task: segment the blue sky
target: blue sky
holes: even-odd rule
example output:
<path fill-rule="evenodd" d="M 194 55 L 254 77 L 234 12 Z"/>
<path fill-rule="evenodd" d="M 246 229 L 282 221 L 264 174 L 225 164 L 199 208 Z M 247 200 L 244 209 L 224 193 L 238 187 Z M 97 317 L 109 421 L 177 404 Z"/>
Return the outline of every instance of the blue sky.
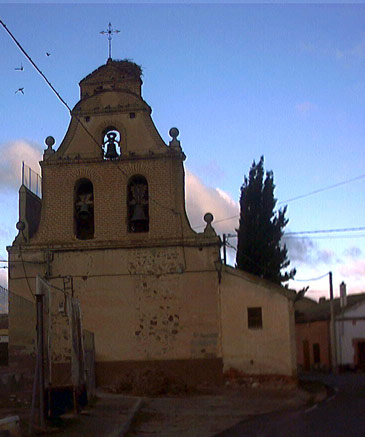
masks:
<path fill-rule="evenodd" d="M 164 140 L 169 142 L 168 131 L 173 126 L 179 127 L 182 146 L 187 156 L 187 204 L 192 227 L 201 225 L 204 212 L 211 208 L 217 221 L 236 214 L 240 186 L 253 160 L 264 154 L 266 168 L 274 172 L 277 198 L 279 202 L 365 174 L 365 5 L 317 4 L 232 4 L 76 4 L 1 4 L 0 17 L 72 108 L 79 99 L 78 82 L 107 60 L 107 39 L 98 32 L 106 29 L 109 21 L 121 31 L 113 40 L 112 56 L 118 59 L 129 58 L 142 66 L 144 73 L 143 97 L 153 109 L 153 119 Z M 5 246 L 12 243 L 17 219 L 17 193 L 21 160 L 27 158 L 33 167 L 46 136 L 53 135 L 59 145 L 68 127 L 69 114 L 15 45 L 4 29 L 0 28 L 0 64 L 2 79 L 0 86 L 0 112 L 2 123 L 0 133 L 1 169 L 0 206 L 3 212 L 0 233 L 0 257 L 6 258 Z M 333 270 L 335 294 L 342 279 L 347 283 L 349 292 L 365 291 L 365 232 L 349 232 L 341 234 L 323 234 L 287 240 L 293 267 L 297 267 L 297 278 L 313 278 Z M 355 181 L 299 200 L 288 202 L 289 231 L 301 231 L 361 227 L 365 226 L 364 195 L 365 177 Z M 317 297 L 328 293 L 328 277 L 320 281 L 291 284 L 297 287 L 310 284 L 309 296 Z M 233 232 L 237 222 L 233 220 L 217 223 L 217 232 Z M 24 95 L 14 92 L 24 86 Z M 13 70 L 22 64 L 25 71 Z"/>

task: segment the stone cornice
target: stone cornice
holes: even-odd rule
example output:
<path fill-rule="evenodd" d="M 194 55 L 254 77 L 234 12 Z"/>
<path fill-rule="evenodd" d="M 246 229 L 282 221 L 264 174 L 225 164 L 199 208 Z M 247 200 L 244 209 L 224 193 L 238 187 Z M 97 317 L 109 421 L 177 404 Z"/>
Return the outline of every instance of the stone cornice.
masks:
<path fill-rule="evenodd" d="M 91 164 L 93 163 L 98 164 L 102 163 L 105 165 L 109 165 L 126 162 L 140 160 L 152 160 L 164 158 L 173 159 L 178 159 L 182 161 L 186 159 L 185 153 L 175 150 L 171 149 L 167 149 L 166 152 L 161 153 L 157 152 L 150 152 L 147 154 L 128 153 L 112 161 L 99 158 L 78 158 L 77 156 L 72 158 L 70 157 L 59 157 L 58 159 L 53 157 L 50 158 L 45 161 L 39 161 L 42 168 L 49 165 L 70 165 Z"/>
<path fill-rule="evenodd" d="M 183 239 L 179 238 L 175 239 L 156 239 L 147 241 L 145 240 L 106 241 L 84 240 L 85 241 L 78 240 L 74 242 L 64 243 L 34 244 L 30 243 L 22 245 L 7 246 L 7 250 L 9 253 L 18 251 L 20 248 L 23 252 L 28 251 L 30 252 L 35 251 L 46 250 L 63 252 L 72 251 L 87 251 L 94 250 L 117 249 L 139 249 L 144 248 L 146 249 L 160 247 L 199 247 L 220 246 L 220 238 L 216 236 L 208 237 L 198 233 L 196 237 Z"/>

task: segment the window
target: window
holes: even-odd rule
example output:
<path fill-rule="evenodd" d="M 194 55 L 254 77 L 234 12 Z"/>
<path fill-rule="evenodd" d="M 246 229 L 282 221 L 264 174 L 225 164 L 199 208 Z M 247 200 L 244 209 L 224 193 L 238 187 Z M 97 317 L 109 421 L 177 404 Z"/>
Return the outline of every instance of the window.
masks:
<path fill-rule="evenodd" d="M 260 307 L 250 307 L 247 309 L 248 319 L 248 328 L 251 329 L 262 329 L 263 324 L 262 323 L 262 308 Z"/>
<path fill-rule="evenodd" d="M 319 364 L 320 362 L 320 347 L 319 343 L 313 343 L 313 360 L 314 364 Z"/>
<path fill-rule="evenodd" d="M 120 143 L 120 134 L 118 130 L 111 126 L 104 130 L 103 135 L 103 143 L 104 159 L 114 159 L 118 158 L 121 154 Z"/>
<path fill-rule="evenodd" d="M 94 208 L 93 185 L 89 179 L 82 179 L 76 183 L 74 195 L 74 231 L 77 239 L 83 240 L 92 239 L 94 236 Z"/>
<path fill-rule="evenodd" d="M 136 175 L 131 178 L 128 184 L 127 193 L 128 222 L 128 231 L 134 233 L 145 232 L 149 232 L 149 219 L 148 184 L 144 176 Z"/>

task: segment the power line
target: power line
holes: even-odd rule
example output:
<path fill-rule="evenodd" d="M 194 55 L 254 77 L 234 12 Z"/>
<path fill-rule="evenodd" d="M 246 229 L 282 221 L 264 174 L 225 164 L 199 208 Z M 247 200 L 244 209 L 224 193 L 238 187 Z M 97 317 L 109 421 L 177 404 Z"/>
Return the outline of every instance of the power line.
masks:
<path fill-rule="evenodd" d="M 324 239 L 328 240 L 343 239 L 355 239 L 364 238 L 365 234 L 355 235 L 357 234 L 353 235 L 338 235 L 318 236 L 293 236 L 289 236 L 285 238 L 288 239 L 298 239 L 296 240 L 303 239 L 312 239 L 310 240 L 317 239 Z"/>
<path fill-rule="evenodd" d="M 290 279 L 293 281 L 301 282 L 305 282 L 316 281 L 321 279 L 327 276 L 328 276 L 329 272 L 326 273 L 320 276 L 315 278 L 305 279 Z"/>
<path fill-rule="evenodd" d="M 305 235 L 308 234 L 332 233 L 345 232 L 353 232 L 364 231 L 365 227 L 353 227 L 349 228 L 345 228 L 331 229 L 323 230 L 301 231 L 286 232 L 283 235 L 284 238 L 306 238 Z M 348 238 L 361 237 L 365 235 L 363 234 L 359 235 L 355 235 L 354 237 L 350 236 L 327 236 L 329 237 L 323 236 L 322 238 Z M 226 238 L 236 238 L 238 237 L 237 233 L 232 233 L 234 234 L 227 235 Z M 320 238 L 322 237 L 310 237 L 313 238 Z M 301 234 L 304 237 L 300 237 Z"/>
<path fill-rule="evenodd" d="M 365 227 L 356 227 L 352 228 L 342 228 L 336 229 L 318 230 L 306 231 L 288 232 L 284 233 L 284 236 L 298 235 L 305 234 L 310 234 L 327 233 L 346 232 L 362 231 L 365 230 Z"/>
<path fill-rule="evenodd" d="M 349 179 L 335 184 L 318 189 L 305 194 L 294 197 L 277 203 L 278 205 L 285 204 L 300 199 L 325 191 L 344 185 L 365 178 L 365 173 L 354 178 Z M 214 224 L 219 223 L 230 220 L 239 218 L 240 216 L 241 215 L 236 215 L 230 217 L 217 220 L 214 221 Z M 192 229 L 196 229 L 204 227 L 204 225 L 200 225 L 200 226 L 193 227 Z"/>
<path fill-rule="evenodd" d="M 363 179 L 365 178 L 365 174 L 361 175 L 341 182 L 328 186 L 312 191 L 308 193 L 291 198 L 284 201 L 282 201 L 278 202 L 278 205 L 291 202 L 300 199 L 325 191 L 344 185 L 358 180 Z"/>
<path fill-rule="evenodd" d="M 102 146 L 99 143 L 82 122 L 76 114 L 72 114 L 72 110 L 67 103 L 62 97 L 28 54 L 12 33 L 7 27 L 4 22 L 0 18 L 0 23 L 21 51 L 31 64 L 41 76 L 57 97 L 68 110 L 71 116 L 74 116 L 86 132 L 93 140 L 100 149 L 103 150 Z M 278 205 L 286 203 L 310 196 L 317 193 L 332 189 L 342 185 L 365 178 L 365 174 L 359 176 L 322 188 L 312 191 L 308 193 L 291 198 L 284 201 L 278 202 Z M 316 233 L 341 232 L 365 230 L 364 226 L 359 228 L 349 228 L 333 230 L 304 231 L 296 232 L 289 232 L 285 235 L 313 234 Z M 149 195 L 149 200 L 162 208 L 169 210 L 175 214 L 180 214 L 172 208 L 163 205 L 152 197 Z M 214 221 L 215 224 L 234 219 L 239 218 L 241 215 L 237 215 Z M 119 166 L 116 160 L 110 160 L 115 163 L 118 170 L 128 179 L 128 175 Z M 196 229 L 204 227 L 206 225 L 200 225 L 191 229 Z"/>
<path fill-rule="evenodd" d="M 0 23 L 4 28 L 21 51 L 44 80 L 64 106 L 68 109 L 70 115 L 74 117 L 101 150 L 103 150 L 102 146 L 99 143 L 82 122 L 79 117 L 75 114 L 73 114 L 71 109 L 65 100 L 61 96 L 59 92 L 55 89 L 51 83 L 47 78 L 44 73 L 40 70 L 36 64 L 21 45 L 2 20 L 0 20 Z M 172 208 L 166 206 L 162 204 L 150 196 L 149 195 L 149 200 L 162 208 L 169 210 L 175 214 L 179 214 Z M 115 163 L 117 168 L 126 178 L 128 181 L 128 175 L 120 168 L 116 160 L 110 160 Z"/>

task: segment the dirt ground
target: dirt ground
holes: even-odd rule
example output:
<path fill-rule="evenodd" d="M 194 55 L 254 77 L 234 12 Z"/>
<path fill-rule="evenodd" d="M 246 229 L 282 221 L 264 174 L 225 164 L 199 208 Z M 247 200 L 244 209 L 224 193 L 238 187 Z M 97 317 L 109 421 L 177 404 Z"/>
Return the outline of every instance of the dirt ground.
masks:
<path fill-rule="evenodd" d="M 227 383 L 224 387 L 207 389 L 205 393 L 185 393 L 170 395 L 166 394 L 155 396 L 132 396 L 121 393 L 114 393 L 99 391 L 97 400 L 85 409 L 82 414 L 75 415 L 69 414 L 49 424 L 48 432 L 42 435 L 62 435 L 70 437 L 84 436 L 110 436 L 121 430 L 128 420 L 138 399 L 142 399 L 142 405 L 135 416 L 127 435 L 129 437 L 139 436 L 144 437 L 152 436 L 171 437 L 175 436 L 188 437 L 208 437 L 220 432 L 253 415 L 261 414 L 279 410 L 296 408 L 311 404 L 319 394 L 325 395 L 323 387 L 305 387 L 307 390 L 292 384 L 286 384 L 282 382 L 270 383 L 263 383 L 248 380 L 243 384 Z M 30 416 L 30 401 L 18 394 L 0 400 L 0 418 L 12 415 L 20 415 L 23 436 L 27 436 Z"/>
<path fill-rule="evenodd" d="M 308 404 L 313 400 L 313 396 L 308 392 L 296 387 L 287 387 L 283 386 L 275 387 L 261 384 L 257 385 L 249 386 L 233 386 L 225 387 L 213 394 L 205 395 L 144 398 L 142 407 L 136 417 L 127 436 L 131 437 L 140 436 L 153 436 L 170 437 L 174 436 L 195 437 L 206 437 L 214 435 L 253 415 L 261 414 L 279 410 L 297 408 Z"/>

